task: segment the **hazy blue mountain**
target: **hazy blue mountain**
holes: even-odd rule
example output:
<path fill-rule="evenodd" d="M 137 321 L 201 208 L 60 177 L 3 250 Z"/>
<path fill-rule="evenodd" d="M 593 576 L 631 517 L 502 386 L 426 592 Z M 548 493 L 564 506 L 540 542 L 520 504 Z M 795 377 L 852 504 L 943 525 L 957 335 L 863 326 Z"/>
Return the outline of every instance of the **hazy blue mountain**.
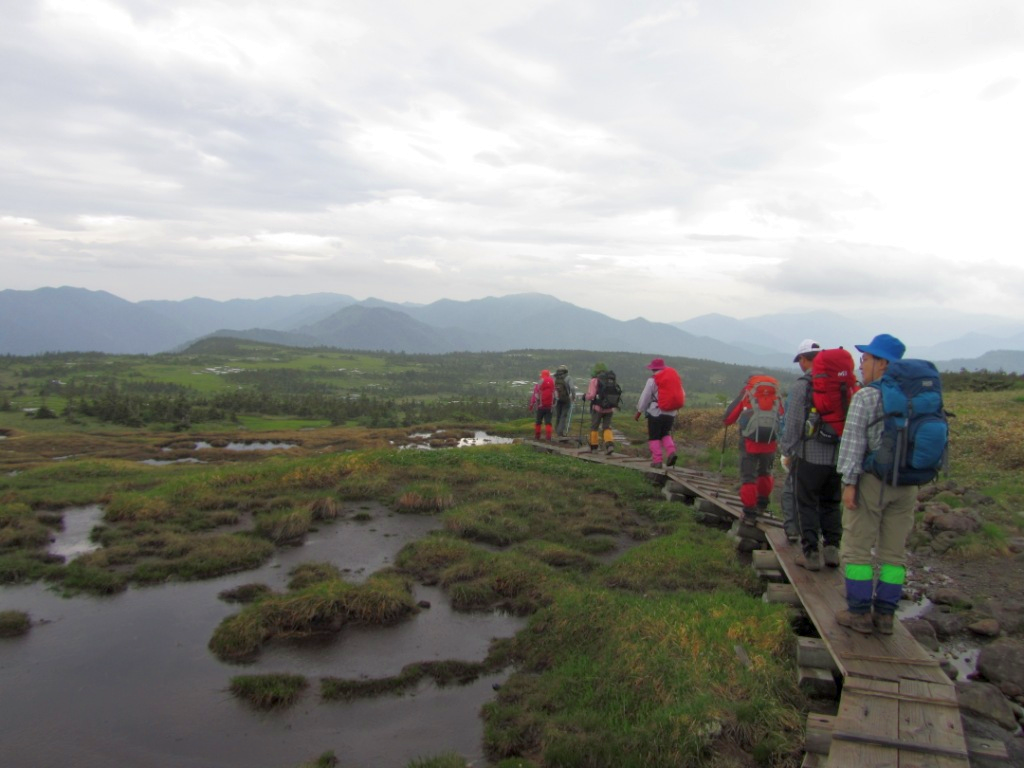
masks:
<path fill-rule="evenodd" d="M 104 291 L 93 291 L 70 286 L 29 291 L 0 290 L 0 353 L 24 355 L 61 351 L 95 351 L 119 354 L 136 353 L 154 353 L 168 349 L 188 336 L 188 331 L 173 321 L 149 309 L 127 301 Z"/>
<path fill-rule="evenodd" d="M 226 335 L 294 346 L 323 346 L 430 353 L 454 351 L 500 351 L 512 349 L 576 349 L 685 357 L 737 364 L 762 369 L 792 369 L 792 356 L 799 341 L 810 336 L 826 346 L 847 346 L 868 341 L 879 331 L 892 332 L 909 342 L 908 356 L 928 358 L 948 368 L 1024 371 L 1013 352 L 1024 349 L 1024 325 L 993 317 L 944 312 L 941 318 L 910 314 L 903 318 L 851 318 L 829 312 L 775 313 L 740 320 L 715 313 L 677 323 L 658 323 L 638 318 L 624 322 L 538 292 L 464 301 L 444 299 L 430 304 L 394 303 L 375 298 L 359 302 L 347 295 L 326 293 L 224 301 L 196 298 L 180 301 L 128 302 L 106 292 L 64 287 L 26 291 L 0 290 L 0 354 L 35 354 L 48 351 L 96 351 L 116 353 L 152 353 L 179 349 L 200 337 Z M 935 339 L 936 327 L 954 327 L 957 332 Z M 932 321 L 930 333 L 917 335 L 915 330 Z"/>
<path fill-rule="evenodd" d="M 1024 373 L 1024 351 L 1018 350 L 991 350 L 978 357 L 969 359 L 953 359 L 936 362 L 936 366 L 942 371 L 979 370 L 987 370 L 993 372 Z"/>
<path fill-rule="evenodd" d="M 349 305 L 357 303 L 353 297 L 341 294 L 318 293 L 298 296 L 281 296 L 258 299 L 237 299 L 222 301 L 200 298 L 192 298 L 180 301 L 153 300 L 138 302 L 139 306 L 147 307 L 186 329 L 192 337 L 207 335 L 219 329 L 243 329 L 262 328 L 276 330 L 290 330 L 303 325 L 314 323 Z"/>
<path fill-rule="evenodd" d="M 445 334 L 400 312 L 382 307 L 372 307 L 354 305 L 344 308 L 320 321 L 296 329 L 297 333 L 318 339 L 324 345 L 353 349 L 434 353 L 456 351 Z"/>
<path fill-rule="evenodd" d="M 813 338 L 825 346 L 844 346 L 849 349 L 867 342 L 879 332 L 892 333 L 908 343 L 908 355 L 937 361 L 955 358 L 975 358 L 993 349 L 1024 349 L 1024 327 L 1005 321 L 995 323 L 993 317 L 942 313 L 941 326 L 955 328 L 956 336 L 935 344 L 925 340 L 934 338 L 934 327 L 926 333 L 921 331 L 922 324 L 939 323 L 939 318 L 916 315 L 902 318 L 854 319 L 832 312 L 809 312 L 767 315 L 739 320 L 721 315 L 711 314 L 672 324 L 682 329 L 702 334 L 754 352 L 767 347 L 778 352 L 792 355 L 800 341 L 805 338 Z M 988 332 L 963 333 L 971 321 L 984 324 Z"/>
<path fill-rule="evenodd" d="M 193 346 L 196 342 L 204 339 L 221 338 L 231 338 L 290 347 L 311 347 L 328 346 L 318 339 L 314 337 L 298 333 L 259 328 L 243 330 L 220 329 L 195 340 L 191 340 L 177 347 L 172 351 L 182 351 Z"/>

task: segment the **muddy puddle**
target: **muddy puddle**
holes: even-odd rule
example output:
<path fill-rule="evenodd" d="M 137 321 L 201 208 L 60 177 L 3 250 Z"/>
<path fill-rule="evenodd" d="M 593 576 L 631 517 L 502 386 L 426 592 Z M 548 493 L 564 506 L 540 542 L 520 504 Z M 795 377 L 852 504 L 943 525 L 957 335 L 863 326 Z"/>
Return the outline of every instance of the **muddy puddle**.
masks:
<path fill-rule="evenodd" d="M 438 588 L 417 587 L 415 597 L 432 605 L 396 627 L 347 629 L 327 641 L 271 644 L 253 665 L 222 664 L 206 649 L 207 642 L 220 621 L 240 609 L 217 598 L 219 591 L 258 581 L 283 590 L 292 566 L 309 561 L 331 561 L 355 581 L 390 563 L 401 546 L 426 534 L 438 524 L 431 518 L 393 515 L 382 508 L 363 508 L 373 516 L 368 522 L 339 521 L 310 534 L 304 546 L 281 550 L 272 561 L 259 569 L 205 582 L 136 589 L 111 598 L 61 598 L 40 585 L 0 588 L 0 610 L 28 610 L 35 625 L 26 636 L 0 641 L 0 729 L 4 766 L 66 765 L 87 768 L 121 765 L 137 767 L 291 768 L 332 749 L 346 768 L 401 766 L 416 758 L 456 750 L 471 760 L 482 761 L 480 707 L 495 696 L 493 686 L 504 678 L 490 675 L 467 686 L 442 688 L 426 681 L 411 694 L 344 703 L 319 701 L 319 677 L 391 676 L 409 662 L 444 659 L 482 661 L 491 638 L 514 635 L 526 622 L 503 614 L 458 614 Z M 232 675 L 293 672 L 308 676 L 311 685 L 297 705 L 281 712 L 259 713 L 233 698 L 226 690 Z"/>
<path fill-rule="evenodd" d="M 949 663 L 958 673 L 957 680 L 966 680 L 972 673 L 976 672 L 977 661 L 980 654 L 980 646 L 969 642 L 962 638 L 957 638 L 940 642 L 938 651 L 933 653 L 936 657 Z M 933 604 L 926 596 L 917 601 L 901 601 L 896 614 L 900 620 L 921 619 L 934 608 Z"/>

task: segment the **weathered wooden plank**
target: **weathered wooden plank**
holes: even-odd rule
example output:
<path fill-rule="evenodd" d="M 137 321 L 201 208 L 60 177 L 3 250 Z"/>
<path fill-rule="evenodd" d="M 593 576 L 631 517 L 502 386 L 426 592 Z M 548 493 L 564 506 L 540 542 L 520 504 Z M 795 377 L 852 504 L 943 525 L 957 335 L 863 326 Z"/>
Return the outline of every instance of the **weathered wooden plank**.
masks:
<path fill-rule="evenodd" d="M 978 737 L 966 736 L 965 739 L 969 754 L 973 757 L 981 757 L 1008 760 L 1009 756 L 1006 746 L 1003 742 L 996 740 L 982 738 Z"/>
<path fill-rule="evenodd" d="M 899 704 L 895 699 L 865 696 L 864 691 L 877 691 L 898 693 L 898 684 L 894 682 L 867 680 L 859 687 L 844 687 L 838 715 L 834 722 L 828 764 L 829 768 L 856 766 L 871 766 L 875 768 L 899 768 L 899 755 L 896 747 L 891 743 L 898 741 L 899 733 L 898 718 Z"/>
<path fill-rule="evenodd" d="M 914 750 L 901 748 L 901 768 L 968 768 L 967 748 L 954 687 L 950 684 L 944 685 L 911 680 L 900 682 L 900 741 L 915 744 Z M 928 752 L 919 748 L 925 745 L 949 751 L 946 753 Z"/>

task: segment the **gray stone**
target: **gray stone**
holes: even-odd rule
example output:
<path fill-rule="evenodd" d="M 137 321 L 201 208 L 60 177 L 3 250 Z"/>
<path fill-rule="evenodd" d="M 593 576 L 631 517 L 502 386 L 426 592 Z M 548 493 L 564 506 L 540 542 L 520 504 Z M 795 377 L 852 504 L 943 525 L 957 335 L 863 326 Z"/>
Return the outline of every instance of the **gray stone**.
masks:
<path fill-rule="evenodd" d="M 1016 718 L 1010 704 L 997 687 L 988 683 L 960 681 L 956 683 L 956 687 L 959 705 L 962 709 L 995 722 L 1007 730 L 1015 731 L 1018 726 Z"/>
<path fill-rule="evenodd" d="M 989 618 L 977 621 L 968 625 L 967 629 L 974 634 L 986 637 L 997 637 L 1000 632 L 1000 626 L 998 621 L 994 619 Z"/>
<path fill-rule="evenodd" d="M 939 651 L 939 644 L 935 628 L 927 620 L 921 619 L 902 620 L 903 625 L 919 644 L 926 649 L 932 651 Z"/>
<path fill-rule="evenodd" d="M 937 637 L 942 640 L 961 634 L 964 630 L 965 621 L 963 615 L 942 611 L 932 610 L 922 618 L 932 626 Z"/>
<path fill-rule="evenodd" d="M 978 671 L 987 680 L 998 685 L 1005 682 L 1011 683 L 1024 689 L 1024 645 L 1021 641 L 1007 638 L 1000 638 L 980 649 L 977 666 Z"/>
<path fill-rule="evenodd" d="M 965 514 L 949 513 L 938 515 L 932 518 L 930 526 L 933 532 L 938 535 L 944 532 L 951 532 L 961 535 L 975 532 L 980 530 L 980 524 L 970 516 Z"/>
<path fill-rule="evenodd" d="M 944 587 L 938 587 L 930 592 L 929 597 L 931 601 L 937 605 L 942 605 L 963 608 L 971 608 L 973 604 L 972 600 L 966 593 L 952 588 Z"/>

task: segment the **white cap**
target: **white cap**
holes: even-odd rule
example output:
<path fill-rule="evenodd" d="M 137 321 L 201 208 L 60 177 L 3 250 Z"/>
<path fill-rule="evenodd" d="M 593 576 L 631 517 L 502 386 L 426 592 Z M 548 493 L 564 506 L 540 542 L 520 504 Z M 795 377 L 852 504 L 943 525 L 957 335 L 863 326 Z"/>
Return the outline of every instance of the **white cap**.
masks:
<path fill-rule="evenodd" d="M 800 344 L 793 360 L 794 363 L 798 362 L 799 358 L 803 355 L 808 353 L 820 351 L 821 347 L 819 343 L 811 339 L 804 339 Z"/>

